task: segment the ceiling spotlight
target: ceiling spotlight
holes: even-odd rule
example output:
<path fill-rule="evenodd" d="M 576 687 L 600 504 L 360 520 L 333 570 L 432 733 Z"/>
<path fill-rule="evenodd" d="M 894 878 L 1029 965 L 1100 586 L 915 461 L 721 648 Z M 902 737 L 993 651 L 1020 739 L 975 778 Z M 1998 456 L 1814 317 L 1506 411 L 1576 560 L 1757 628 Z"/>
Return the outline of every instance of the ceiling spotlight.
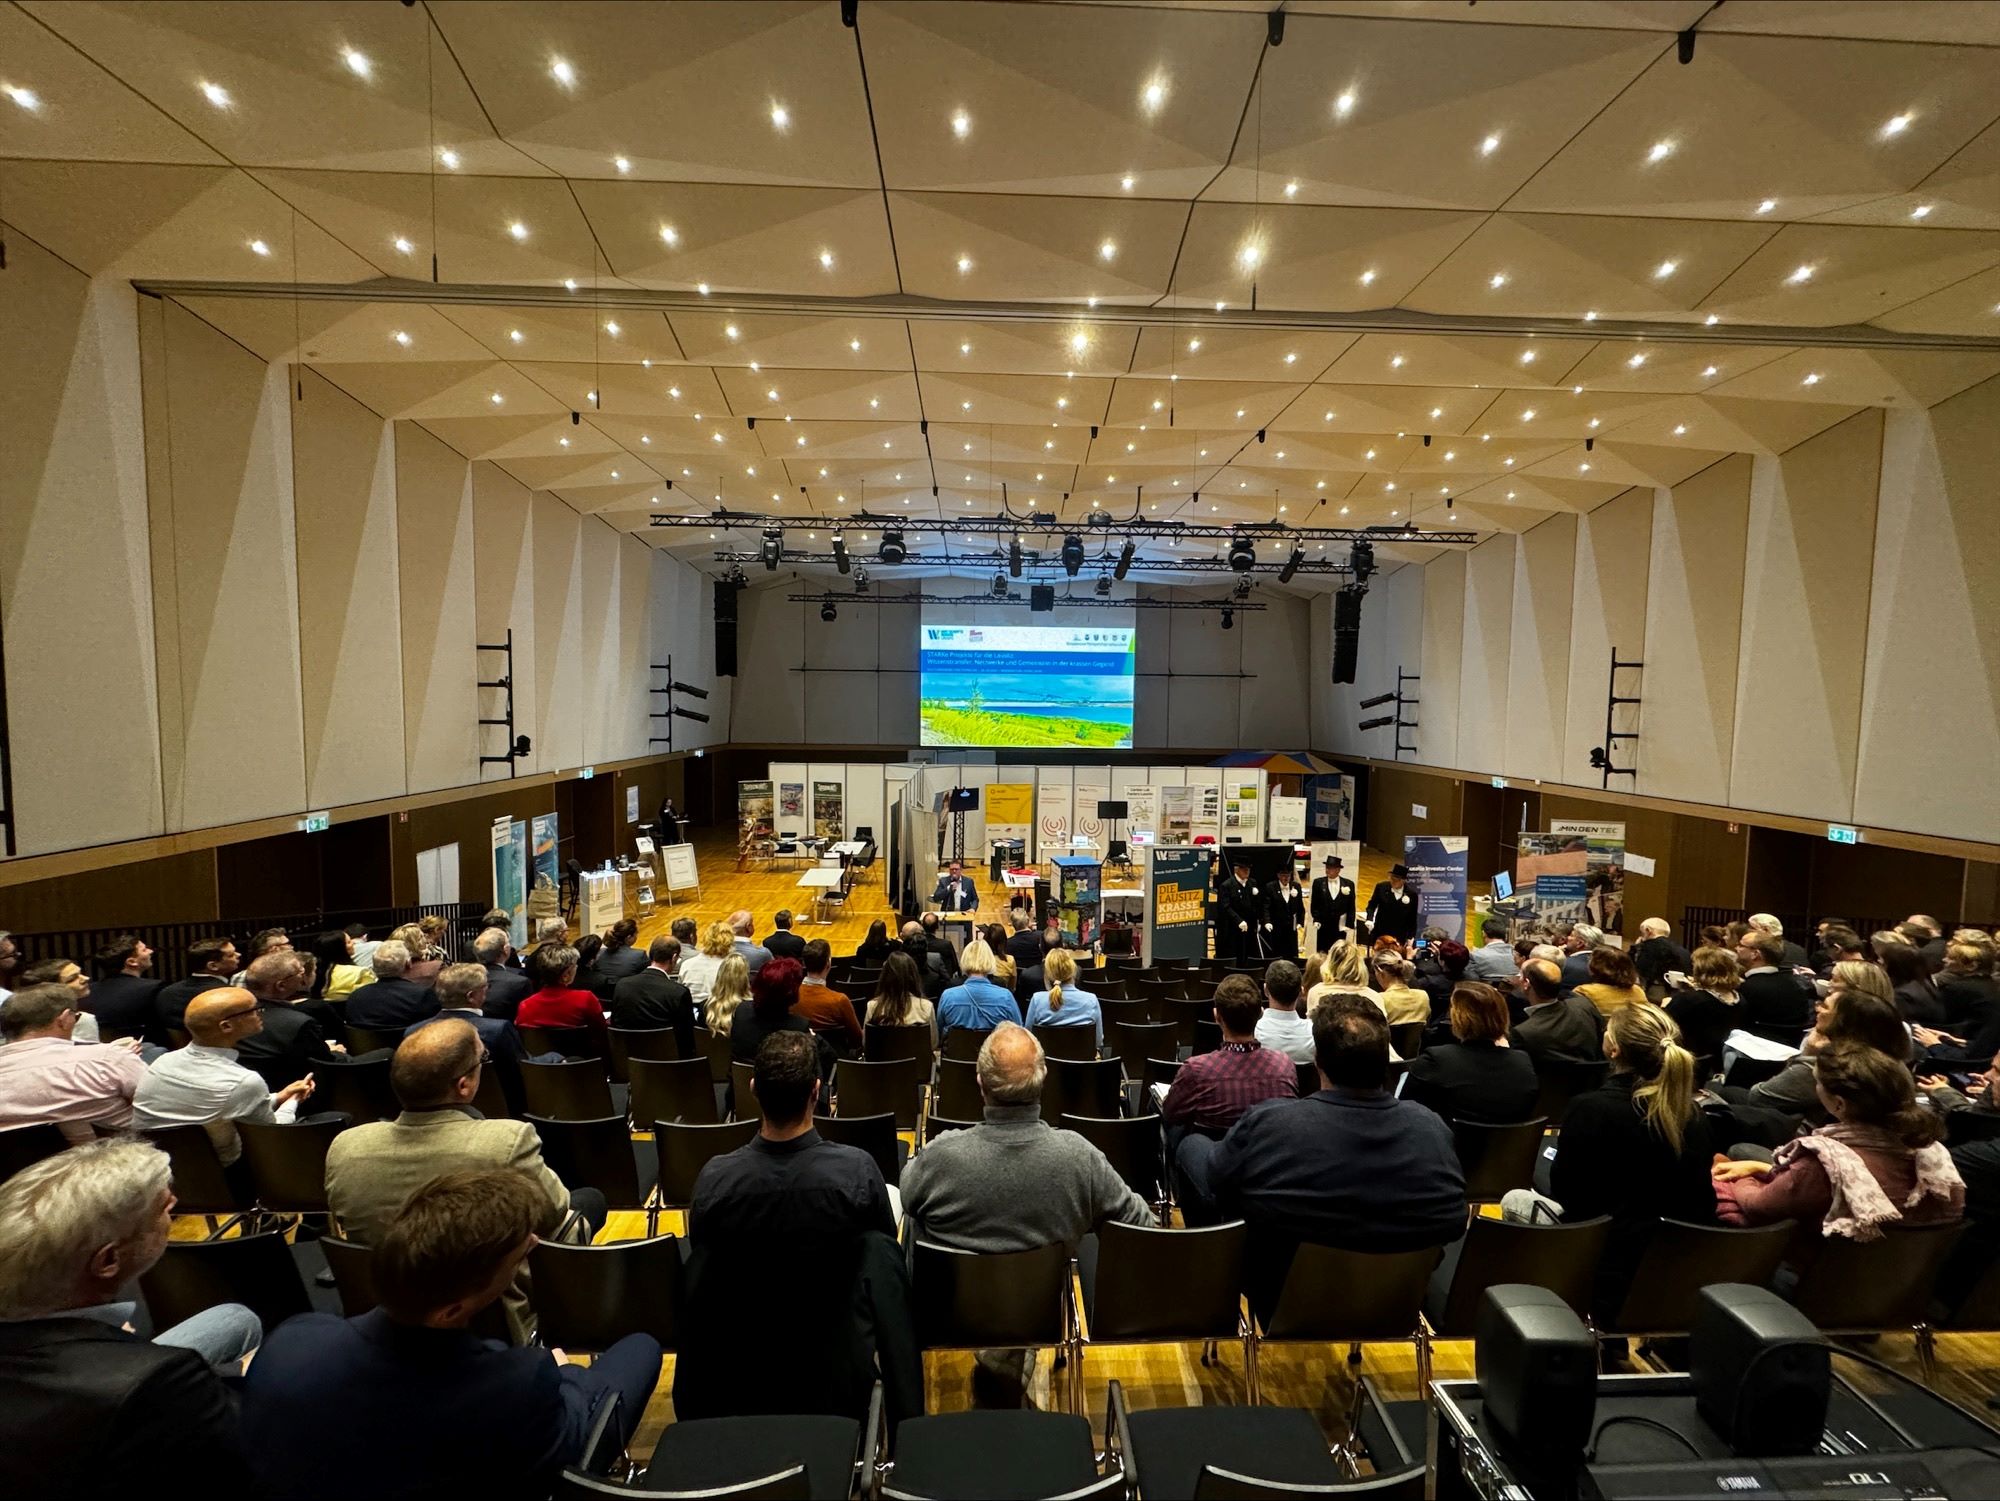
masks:
<path fill-rule="evenodd" d="M 575 82 L 575 72 L 573 66 L 566 60 L 559 57 L 551 59 L 549 71 L 552 77 L 559 83 L 566 87 L 572 87 Z"/>
<path fill-rule="evenodd" d="M 248 243 L 252 252 L 262 257 L 268 257 L 271 253 L 270 247 L 263 239 L 254 239 Z"/>
<path fill-rule="evenodd" d="M 1647 162 L 1652 163 L 1657 163 L 1672 155 L 1675 149 L 1675 143 L 1670 140 L 1661 140 L 1653 144 L 1647 155 Z"/>
<path fill-rule="evenodd" d="M 1136 184 L 1136 180 L 1133 175 L 1127 174 L 1121 178 L 1121 185 L 1122 189 L 1129 192 L 1133 190 Z"/>
<path fill-rule="evenodd" d="M 1365 540 L 1356 540 L 1350 545 L 1349 566 L 1354 584 L 1365 585 L 1376 569 L 1372 543 Z"/>
<path fill-rule="evenodd" d="M 788 128 L 789 122 L 789 114 L 787 108 L 781 103 L 774 101 L 770 105 L 769 116 L 774 127 L 782 131 Z"/>
<path fill-rule="evenodd" d="M 448 170 L 456 170 L 461 164 L 460 154 L 448 147 L 440 150 L 438 154 L 440 163 Z"/>
<path fill-rule="evenodd" d="M 1080 535 L 1070 532 L 1064 538 L 1060 551 L 1060 557 L 1066 573 L 1073 578 L 1078 574 L 1085 558 L 1085 547 Z"/>
<path fill-rule="evenodd" d="M 904 539 L 904 535 L 900 530 L 890 529 L 883 532 L 878 551 L 878 561 L 889 564 L 900 564 L 907 556 L 907 550 Z"/>
<path fill-rule="evenodd" d="M 1480 147 L 1480 155 L 1489 156 L 1497 150 L 1501 142 L 1501 137 L 1497 134 L 1490 134 L 1482 140 Z"/>
<path fill-rule="evenodd" d="M 1305 560 L 1305 554 L 1303 548 L 1295 544 L 1286 562 L 1282 567 L 1278 575 L 1278 583 L 1290 583 Z"/>
<path fill-rule="evenodd" d="M 222 86 L 203 80 L 199 85 L 201 91 L 211 105 L 220 109 L 230 108 L 231 96 Z"/>
<path fill-rule="evenodd" d="M 1148 113 L 1157 112 L 1162 106 L 1167 94 L 1165 81 L 1157 77 L 1147 82 L 1142 92 L 1141 101 Z"/>
<path fill-rule="evenodd" d="M 411 335 L 405 330 L 396 330 L 393 335 L 394 342 L 403 347 L 408 347 L 412 342 Z"/>
<path fill-rule="evenodd" d="M 1790 273 L 1786 279 L 1787 284 L 1800 285 L 1810 280 L 1814 274 L 1816 268 L 1810 264 L 1801 264 Z"/>
<path fill-rule="evenodd" d="M 1885 139 L 1896 137 L 1904 132 L 1915 118 L 1913 112 L 1904 112 L 1893 117 L 1884 123 L 1879 132 L 1880 136 Z"/>
<path fill-rule="evenodd" d="M 400 253 L 406 255 L 413 253 L 414 249 L 413 243 L 405 237 L 398 236 L 393 242 L 394 248 Z"/>
<path fill-rule="evenodd" d="M 1129 539 L 1124 542 L 1114 567 L 1112 576 L 1121 582 L 1126 578 L 1136 554 L 1136 544 Z"/>
<path fill-rule="evenodd" d="M 1777 207 L 1777 199 L 1766 198 L 1760 202 L 1755 211 L 1759 215 L 1767 215 Z"/>
<path fill-rule="evenodd" d="M 1928 217 L 1933 210 L 1933 205 L 1927 203 L 1914 206 L 1910 213 L 1910 217 L 1915 220 L 1922 220 Z"/>
<path fill-rule="evenodd" d="M 1678 261 L 1673 259 L 1661 261 L 1654 273 L 1654 279 L 1665 279 L 1672 276 L 1678 269 Z"/>
<path fill-rule="evenodd" d="M 629 159 L 623 156 L 616 156 L 613 160 L 615 170 L 622 174 L 628 174 L 631 166 Z"/>
<path fill-rule="evenodd" d="M 1022 549 L 1018 537 L 1010 541 L 1008 549 L 1008 572 L 1011 577 L 1018 578 L 1022 576 Z"/>
<path fill-rule="evenodd" d="M 843 532 L 835 531 L 831 538 L 831 547 L 837 570 L 842 575 L 849 574 L 851 563 L 845 544 Z"/>
<path fill-rule="evenodd" d="M 1109 596 L 1112 590 L 1112 578 L 1108 575 L 1100 574 L 1096 581 L 1095 590 L 1096 595 L 1100 597 Z"/>
<path fill-rule="evenodd" d="M 1350 114 L 1356 102 L 1356 96 L 1353 90 L 1347 90 L 1338 96 L 1334 102 L 1334 112 L 1337 117 L 1343 118 Z"/>
<path fill-rule="evenodd" d="M 527 226 L 522 222 L 517 220 L 510 223 L 508 229 L 510 236 L 518 241 L 524 241 L 528 238 L 529 232 Z"/>
<path fill-rule="evenodd" d="M 964 139 L 969 135 L 971 127 L 971 120 L 969 115 L 961 109 L 953 114 L 950 121 L 952 131 L 957 138 Z"/>
<path fill-rule="evenodd" d="M 1238 534 L 1231 542 L 1227 556 L 1228 565 L 1235 572 L 1246 573 L 1254 567 L 1256 561 L 1253 541 Z"/>
<path fill-rule="evenodd" d="M 1222 630 L 1227 631 L 1233 629 L 1234 621 L 1234 612 L 1231 608 L 1225 607 L 1220 612 L 1220 625 Z"/>
<path fill-rule="evenodd" d="M 961 255 L 957 261 L 957 269 L 962 274 L 966 274 L 972 269 L 973 263 L 969 256 Z"/>
<path fill-rule="evenodd" d="M 823 603 L 820 612 L 820 617 L 823 623 L 833 623 L 837 617 L 837 606 L 830 600 Z"/>
<path fill-rule="evenodd" d="M 782 558 L 782 532 L 776 528 L 768 528 L 762 533 L 761 554 L 766 571 L 776 571 Z"/>

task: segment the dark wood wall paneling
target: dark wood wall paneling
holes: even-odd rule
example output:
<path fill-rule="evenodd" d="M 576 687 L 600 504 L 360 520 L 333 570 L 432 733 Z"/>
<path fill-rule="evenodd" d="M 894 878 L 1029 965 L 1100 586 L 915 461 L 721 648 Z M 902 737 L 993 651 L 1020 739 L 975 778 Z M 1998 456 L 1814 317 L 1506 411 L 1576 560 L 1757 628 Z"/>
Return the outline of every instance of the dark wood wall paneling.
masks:
<path fill-rule="evenodd" d="M 1986 918 L 1997 914 L 1989 912 L 1963 913 L 1958 910 L 1964 898 L 1966 861 L 1948 856 L 1873 845 L 1838 845 L 1826 840 L 1807 840 L 1812 847 L 1810 911 L 1855 917 L 1874 916 L 1902 917 L 1918 911 L 1948 920 L 1960 917 Z"/>
<path fill-rule="evenodd" d="M 197 922 L 218 918 L 215 850 L 198 850 L 49 879 L 0 891 L 0 926 L 18 933 L 148 923 Z"/>
<path fill-rule="evenodd" d="M 455 802 L 414 809 L 391 816 L 395 902 L 399 905 L 415 903 L 418 895 L 416 858 L 419 851 L 455 842 L 459 847 L 460 901 L 486 905 L 492 902 L 491 831 L 494 821 L 501 816 L 526 822 L 535 815 L 556 811 L 555 788 L 547 784 L 515 789 L 498 783 L 493 791 Z"/>

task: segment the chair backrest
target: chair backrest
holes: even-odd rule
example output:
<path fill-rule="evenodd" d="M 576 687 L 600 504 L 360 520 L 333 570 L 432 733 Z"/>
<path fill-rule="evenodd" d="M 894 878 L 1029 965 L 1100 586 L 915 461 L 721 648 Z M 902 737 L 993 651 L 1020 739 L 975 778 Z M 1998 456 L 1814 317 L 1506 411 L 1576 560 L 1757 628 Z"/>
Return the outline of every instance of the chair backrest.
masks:
<path fill-rule="evenodd" d="M 1536 1162 L 1547 1122 L 1539 1117 L 1525 1122 L 1500 1124 L 1466 1120 L 1452 1121 L 1453 1136 L 1466 1183 L 1466 1196 L 1469 1202 L 1496 1202 L 1510 1189 L 1533 1187 Z"/>
<path fill-rule="evenodd" d="M 629 1101 L 631 1121 L 638 1130 L 652 1129 L 659 1123 L 714 1124 L 719 1118 L 714 1087 L 706 1058 L 698 1055 L 687 1059 L 662 1060 L 634 1057 L 628 1061 L 631 1075 Z"/>
<path fill-rule="evenodd" d="M 1205 1018 L 1197 1018 L 1194 1024 L 1195 1037 L 1191 1049 L 1192 1056 L 1219 1051 L 1223 1040 L 1219 1023 Z"/>
<path fill-rule="evenodd" d="M 1173 997 L 1164 1000 L 1155 1007 L 1155 1014 L 1161 1021 L 1171 1021 L 1176 1025 L 1179 1045 L 1193 1049 L 1198 1041 L 1197 1023 L 1204 1020 L 1213 1021 L 1214 1011 L 1212 998 L 1189 999 L 1184 997 Z"/>
<path fill-rule="evenodd" d="M 1159 1202 L 1163 1180 L 1162 1139 L 1158 1114 L 1148 1114 L 1130 1118 L 1083 1116 L 1065 1112 L 1056 1123 L 1063 1129 L 1073 1130 L 1097 1147 L 1131 1189 L 1149 1202 Z"/>
<path fill-rule="evenodd" d="M 377 1307 L 378 1300 L 372 1277 L 372 1253 L 369 1248 L 326 1234 L 319 1242 L 329 1270 L 333 1275 L 343 1315 L 352 1319 Z"/>
<path fill-rule="evenodd" d="M 1198 1471 L 1192 1494 L 1194 1501 L 1289 1501 L 1293 1498 L 1339 1498 L 1343 1501 L 1423 1501 L 1428 1469 L 1422 1463 L 1385 1474 L 1377 1473 L 1360 1480 L 1324 1484 L 1279 1482 L 1253 1478 L 1209 1462 Z"/>
<path fill-rule="evenodd" d="M 385 1049 L 393 1051 L 399 1044 L 405 1034 L 399 1030 L 372 1029 L 351 1024 L 344 1024 L 345 1042 L 350 1054 L 355 1057 Z"/>
<path fill-rule="evenodd" d="M 719 1486 L 691 1490 L 663 1488 L 652 1482 L 642 1491 L 566 1468 L 560 1475 L 556 1498 L 630 1497 L 638 1495 L 670 1501 L 808 1501 L 812 1494 L 807 1466 L 803 1462 L 762 1476 Z"/>
<path fill-rule="evenodd" d="M 1751 1228 L 1731 1228 L 1662 1219 L 1652 1233 L 1616 1316 L 1599 1324 L 1605 1335 L 1690 1335 L 1702 1288 L 1727 1282 L 1766 1286 L 1780 1265 L 1796 1224 L 1789 1220 Z"/>
<path fill-rule="evenodd" d="M 566 1059 L 598 1059 L 602 1069 L 605 1050 L 593 1029 L 586 1027 L 552 1027 L 522 1026 L 518 1029 L 525 1050 L 530 1056 L 553 1052 L 562 1054 Z"/>
<path fill-rule="evenodd" d="M 983 1100 L 978 1087 L 975 1062 L 944 1057 L 938 1061 L 932 1110 L 949 1118 L 976 1121 L 983 1117 Z"/>
<path fill-rule="evenodd" d="M 926 1113 L 924 1129 L 924 1139 L 927 1144 L 943 1133 L 955 1130 L 968 1129 L 980 1123 L 979 1119 L 958 1119 L 947 1117 L 934 1113 Z"/>
<path fill-rule="evenodd" d="M 1047 1075 L 1041 1098 L 1042 1119 L 1055 1126 L 1065 1114 L 1106 1118 L 1121 1115 L 1123 1072 L 1119 1059 L 1073 1061 L 1050 1057 L 1046 1061 Z"/>
<path fill-rule="evenodd" d="M 843 1058 L 836 1064 L 833 1079 L 835 1112 L 847 1116 L 892 1115 L 897 1129 L 915 1129 L 920 1113 L 922 1088 L 929 1065 L 912 1057 L 873 1062 Z"/>
<path fill-rule="evenodd" d="M 1583 1063 L 1546 1060 L 1537 1060 L 1538 1094 L 1532 1113 L 1543 1118 L 1551 1125 L 1559 1125 L 1571 1100 L 1579 1095 L 1597 1089 L 1610 1075 L 1609 1061 Z"/>
<path fill-rule="evenodd" d="M 386 1056 L 369 1059 L 316 1064 L 314 1070 L 315 1091 L 312 1102 L 314 1110 L 344 1112 L 358 1125 L 380 1120 L 393 1120 L 401 1112 L 389 1080 L 391 1059 Z"/>
<path fill-rule="evenodd" d="M 1305 1098 L 1318 1092 L 1322 1087 L 1316 1064 L 1310 1061 L 1302 1062 L 1294 1060 L 1296 1078 L 1295 1085 L 1299 1098 Z"/>
<path fill-rule="evenodd" d="M 154 1326 L 163 1329 L 224 1303 L 240 1303 L 257 1313 L 267 1333 L 289 1317 L 312 1310 L 301 1273 L 280 1230 L 271 1230 L 227 1239 L 168 1242 L 161 1259 L 139 1279 Z"/>
<path fill-rule="evenodd" d="M 675 1349 L 681 1294 L 682 1263 L 678 1239 L 669 1235 L 652 1239 L 582 1246 L 540 1241 L 530 1254 L 532 1301 L 537 1317 L 537 1338 L 547 1346 L 593 1353 L 604 1350 L 628 1333 L 650 1333 L 667 1350 Z"/>
<path fill-rule="evenodd" d="M 0 1131 L 0 1184 L 24 1168 L 66 1149 L 68 1141 L 57 1124 L 44 1122 Z"/>
<path fill-rule="evenodd" d="M 1174 1019 L 1166 1003 L 1186 996 L 1187 980 L 1179 975 L 1159 978 L 1130 977 L 1127 982 L 1128 994 L 1147 1003 L 1151 1017 L 1157 1021 L 1170 1021 Z"/>
<path fill-rule="evenodd" d="M 866 987 L 866 992 L 871 998 L 883 972 L 879 966 L 863 966 L 858 964 L 851 964 L 846 977 L 859 986 Z"/>
<path fill-rule="evenodd" d="M 1142 1077 L 1146 1058 L 1175 1056 L 1178 1044 L 1178 1027 L 1172 1022 L 1137 1022 L 1121 1019 L 1107 1023 L 1106 1053 L 1123 1061 L 1127 1076 L 1136 1079 Z"/>
<path fill-rule="evenodd" d="M 1422 1021 L 1393 1024 L 1390 1029 L 1391 1043 L 1397 1055 L 1406 1059 L 1414 1057 L 1421 1051 L 1427 1023 Z"/>
<path fill-rule="evenodd" d="M 677 1059 L 679 1055 L 675 1032 L 672 1027 L 629 1029 L 610 1027 L 608 1031 L 610 1058 L 610 1076 L 613 1082 L 627 1082 L 629 1075 L 629 1060 L 634 1056 L 657 1060 Z"/>
<path fill-rule="evenodd" d="M 1093 1343 L 1235 1338 L 1239 1333 L 1247 1228 L 1241 1221 L 1205 1228 L 1166 1231 L 1111 1222 L 1098 1231 L 1099 1247 L 1092 1306 L 1088 1310 L 1089 1335 Z"/>
<path fill-rule="evenodd" d="M 229 1181 L 207 1131 L 201 1125 L 181 1125 L 143 1130 L 137 1133 L 168 1153 L 179 1213 L 225 1216 L 252 1207 L 238 1195 L 235 1185 Z"/>
<path fill-rule="evenodd" d="M 1077 1062 L 1090 1061 L 1097 1059 L 1095 1028 L 1090 1025 L 1054 1025 L 1042 1024 L 1031 1028 L 1032 1033 L 1042 1044 L 1045 1058 Z"/>
<path fill-rule="evenodd" d="M 717 1124 L 711 1123 L 660 1122 L 655 1129 L 660 1195 L 666 1207 L 684 1208 L 692 1202 L 694 1187 L 702 1168 L 715 1157 L 748 1145 L 757 1135 L 761 1124 L 754 1118 Z"/>
<path fill-rule="evenodd" d="M 732 1060 L 727 1032 L 715 1033 L 704 1027 L 695 1027 L 694 1032 L 694 1051 L 709 1061 L 712 1082 L 725 1085 L 730 1079 L 730 1064 Z"/>
<path fill-rule="evenodd" d="M 869 1153 L 882 1173 L 885 1183 L 891 1186 L 899 1185 L 900 1161 L 897 1118 L 887 1111 L 877 1114 L 865 1115 L 845 1113 L 838 1116 L 817 1116 L 814 1125 L 825 1140 L 859 1148 Z"/>
<path fill-rule="evenodd" d="M 944 1035 L 941 1056 L 945 1059 L 970 1062 L 976 1060 L 978 1052 L 993 1030 L 956 1027 Z"/>
<path fill-rule="evenodd" d="M 864 1027 L 864 1058 L 869 1061 L 891 1061 L 899 1059 L 916 1059 L 927 1069 L 936 1049 L 931 1025 L 924 1023 L 893 1025 L 879 1025 L 870 1023 Z"/>
<path fill-rule="evenodd" d="M 1176 1059 L 1159 1057 L 1148 1054 L 1144 1060 L 1143 1070 L 1144 1086 L 1149 1095 L 1156 1084 L 1171 1087 L 1181 1067 L 1181 1062 Z"/>
<path fill-rule="evenodd" d="M 255 1188 L 257 1202 L 262 1208 L 279 1213 L 328 1213 L 325 1185 L 326 1158 L 333 1138 L 348 1125 L 343 1119 L 282 1124 L 237 1123 L 244 1160 Z"/>
<path fill-rule="evenodd" d="M 1963 1222 L 1887 1230 L 1879 1240 L 1867 1242 L 1836 1236 L 1824 1238 L 1811 1266 L 1802 1275 L 1792 1301 L 1823 1332 L 1880 1332 L 1910 1328 L 1927 1320 L 1931 1295 L 1940 1268 L 1966 1229 Z"/>
<path fill-rule="evenodd" d="M 1298 1245 L 1264 1335 L 1267 1339 L 1336 1342 L 1394 1341 L 1410 1338 L 1416 1330 L 1431 1273 L 1441 1258 L 1440 1248 L 1387 1253 L 1366 1253 L 1305 1243 Z"/>
<path fill-rule="evenodd" d="M 472 1105 L 485 1119 L 505 1119 L 514 1117 L 514 1110 L 508 1101 L 496 1068 L 482 1068 L 479 1081 Z"/>
<path fill-rule="evenodd" d="M 1013 1253 L 984 1255 L 943 1247 L 919 1240 L 913 1249 L 912 1278 L 916 1328 L 920 1348 L 1002 1348 L 1064 1344 L 1067 1337 L 1066 1297 L 1070 1262 L 1068 1248 L 1057 1244 Z"/>
<path fill-rule="evenodd" d="M 525 1060 L 519 1065 L 526 1111 L 531 1116 L 556 1120 L 577 1121 L 601 1119 L 614 1113 L 603 1060 L 588 1059 L 558 1063 L 537 1063 Z"/>
<path fill-rule="evenodd" d="M 1099 996 L 1100 1012 L 1105 1026 L 1108 1046 L 1112 1026 L 1120 1021 L 1143 1024 L 1149 1022 L 1150 1016 L 1147 1002 L 1140 999 L 1118 999 Z"/>
<path fill-rule="evenodd" d="M 548 1165 L 569 1188 L 592 1187 L 604 1193 L 609 1209 L 632 1210 L 644 1208 L 652 1183 L 641 1183 L 628 1125 L 623 1116 L 608 1115 L 597 1119 L 570 1121 L 545 1118 L 529 1113 L 528 1120 L 536 1128 Z"/>
<path fill-rule="evenodd" d="M 1552 1290 L 1581 1317 L 1588 1317 L 1595 1272 L 1609 1238 L 1611 1223 L 1609 1215 L 1571 1224 L 1535 1225 L 1475 1216 L 1470 1222 L 1449 1286 L 1428 1310 L 1434 1332 L 1441 1338 L 1472 1338 L 1478 1308 L 1488 1287 L 1504 1284 L 1524 1284 Z"/>
<path fill-rule="evenodd" d="M 739 1120 L 749 1119 L 762 1121 L 761 1109 L 754 1091 L 754 1067 L 752 1063 L 732 1059 L 730 1067 L 732 1118 Z"/>

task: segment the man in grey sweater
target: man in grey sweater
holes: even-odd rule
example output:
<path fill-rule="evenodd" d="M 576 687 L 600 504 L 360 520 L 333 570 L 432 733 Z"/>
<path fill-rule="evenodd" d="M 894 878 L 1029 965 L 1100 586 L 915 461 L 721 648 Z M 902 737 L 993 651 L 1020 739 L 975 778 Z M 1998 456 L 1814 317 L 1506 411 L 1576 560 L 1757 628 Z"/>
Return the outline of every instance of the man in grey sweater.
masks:
<path fill-rule="evenodd" d="M 918 1239 L 957 1249 L 996 1255 L 1056 1244 L 1074 1247 L 1083 1236 L 1111 1221 L 1148 1226 L 1157 1224 L 1147 1202 L 1127 1186 L 1100 1151 L 1077 1133 L 1053 1129 L 1040 1119 L 1040 1099 L 1047 1071 L 1042 1048 L 1030 1030 L 1004 1022 L 984 1041 L 977 1060 L 977 1075 L 984 1104 L 983 1123 L 936 1137 L 904 1169 L 899 1183 L 903 1209 Z M 996 1387 L 991 1403 L 1018 1403 L 1033 1351 L 980 1351 L 977 1371 Z M 990 1403 L 975 1383 L 975 1396 Z"/>

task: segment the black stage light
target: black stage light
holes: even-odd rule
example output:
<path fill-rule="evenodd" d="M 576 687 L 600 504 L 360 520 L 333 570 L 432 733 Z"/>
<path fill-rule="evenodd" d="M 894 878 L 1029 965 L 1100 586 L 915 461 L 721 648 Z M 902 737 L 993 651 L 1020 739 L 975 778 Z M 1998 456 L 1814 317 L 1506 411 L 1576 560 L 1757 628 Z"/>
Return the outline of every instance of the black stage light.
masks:
<path fill-rule="evenodd" d="M 844 541 L 844 534 L 837 531 L 832 535 L 831 545 L 838 572 L 843 575 L 850 573 L 851 563 Z"/>
<path fill-rule="evenodd" d="M 1232 540 L 1227 557 L 1229 567 L 1236 572 L 1242 573 L 1250 571 L 1255 565 L 1256 560 L 1254 543 L 1248 538 L 1238 536 Z"/>
<path fill-rule="evenodd" d="M 1391 715 L 1369 719 L 1359 722 L 1357 729 L 1364 731 L 1395 725 L 1395 716 Z"/>
<path fill-rule="evenodd" d="M 997 599 L 1006 597 L 1008 590 L 1007 576 L 1003 573 L 996 572 L 992 584 L 992 593 Z"/>
<path fill-rule="evenodd" d="M 1370 709 L 1395 701 L 1397 695 L 1393 693 L 1384 693 L 1359 701 L 1357 707 L 1363 709 Z"/>
<path fill-rule="evenodd" d="M 823 604 L 820 611 L 820 617 L 823 622 L 831 623 L 837 619 L 837 607 L 833 602 L 829 601 Z"/>
<path fill-rule="evenodd" d="M 1298 570 L 1305 560 L 1305 555 L 1302 548 L 1295 545 L 1286 562 L 1281 569 L 1277 579 L 1281 583 L 1288 583 L 1295 577 Z"/>
<path fill-rule="evenodd" d="M 878 552 L 878 556 L 881 562 L 889 564 L 899 564 L 908 556 L 903 533 L 899 530 L 884 530 Z"/>
<path fill-rule="evenodd" d="M 1225 631 L 1233 629 L 1234 623 L 1234 610 L 1226 607 L 1221 610 L 1220 621 L 1221 629 Z"/>
<path fill-rule="evenodd" d="M 1030 603 L 1031 613 L 1047 613 L 1053 611 L 1055 603 L 1055 592 L 1052 585 L 1036 584 L 1031 587 Z"/>
<path fill-rule="evenodd" d="M 1112 581 L 1109 575 L 1100 574 L 1096 582 L 1096 594 L 1101 597 L 1107 596 L 1111 593 Z"/>
<path fill-rule="evenodd" d="M 532 748 L 532 742 L 529 736 L 523 734 L 517 736 L 513 744 L 512 753 L 515 758 L 525 758 L 530 755 Z"/>
<path fill-rule="evenodd" d="M 1136 544 L 1128 539 L 1124 544 L 1114 567 L 1113 576 L 1121 581 L 1126 578 L 1136 554 Z"/>
<path fill-rule="evenodd" d="M 775 571 L 782 559 L 782 532 L 775 528 L 765 530 L 762 539 L 761 554 L 766 571 Z"/>
<path fill-rule="evenodd" d="M 1365 584 L 1375 571 L 1375 564 L 1372 543 L 1364 540 L 1357 540 L 1352 543 L 1350 550 L 1349 563 L 1353 581 L 1358 584 Z"/>
<path fill-rule="evenodd" d="M 1591 747 L 1589 754 L 1589 765 L 1594 769 L 1606 769 L 1609 765 L 1608 757 L 1604 747 Z"/>
<path fill-rule="evenodd" d="M 1018 537 L 1010 542 L 1008 550 L 1008 572 L 1011 577 L 1020 578 L 1022 571 L 1022 549 Z"/>
<path fill-rule="evenodd" d="M 858 594 L 866 594 L 869 590 L 869 576 L 866 569 L 858 566 L 854 571 L 853 578 L 854 591 Z"/>
<path fill-rule="evenodd" d="M 1074 578 L 1079 572 L 1085 557 L 1085 547 L 1079 534 L 1071 533 L 1065 536 L 1060 552 L 1061 560 L 1067 574 Z"/>

